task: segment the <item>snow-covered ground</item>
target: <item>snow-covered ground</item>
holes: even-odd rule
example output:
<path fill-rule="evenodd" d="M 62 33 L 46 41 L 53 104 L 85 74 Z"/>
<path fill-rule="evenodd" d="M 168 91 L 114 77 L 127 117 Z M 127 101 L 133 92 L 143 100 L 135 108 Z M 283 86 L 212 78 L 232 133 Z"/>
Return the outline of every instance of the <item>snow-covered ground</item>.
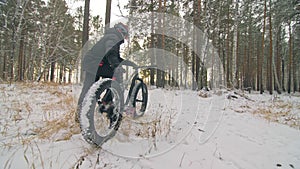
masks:
<path fill-rule="evenodd" d="M 241 169 L 273 169 L 278 168 L 287 169 L 300 168 L 300 97 L 299 93 L 291 95 L 284 94 L 280 95 L 259 94 L 255 93 L 250 94 L 246 93 L 229 91 L 213 91 L 200 93 L 209 97 L 200 97 L 198 92 L 186 90 L 149 89 L 149 105 L 144 117 L 137 119 L 125 118 L 122 122 L 121 126 L 115 137 L 104 144 L 102 148 L 95 148 L 84 141 L 80 133 L 79 125 L 74 122 L 77 98 L 80 92 L 80 86 L 30 83 L 12 84 L 0 84 L 0 168 L 6 169 L 31 168 L 59 169 L 72 168 L 84 169 L 91 168 L 152 168 L 156 169 L 166 168 Z"/>

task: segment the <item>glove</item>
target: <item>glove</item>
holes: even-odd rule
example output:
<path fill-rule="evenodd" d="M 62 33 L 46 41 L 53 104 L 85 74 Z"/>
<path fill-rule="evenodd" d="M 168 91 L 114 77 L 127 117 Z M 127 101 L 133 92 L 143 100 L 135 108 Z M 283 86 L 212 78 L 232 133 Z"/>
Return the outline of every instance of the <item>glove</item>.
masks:
<path fill-rule="evenodd" d="M 118 52 L 115 51 L 115 50 L 111 50 L 103 57 L 105 57 L 110 65 L 110 67 L 114 69 L 114 68 L 118 67 L 118 66 L 120 63 L 119 59 L 119 55 Z"/>

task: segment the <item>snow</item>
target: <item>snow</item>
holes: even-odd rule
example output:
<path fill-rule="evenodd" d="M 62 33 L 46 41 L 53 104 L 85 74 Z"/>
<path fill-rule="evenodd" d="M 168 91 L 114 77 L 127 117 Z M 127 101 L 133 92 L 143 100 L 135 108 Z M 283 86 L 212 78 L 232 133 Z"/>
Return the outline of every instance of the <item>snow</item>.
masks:
<path fill-rule="evenodd" d="M 6 84 L 0 84 L 0 168 L 6 169 L 29 168 L 76 168 L 80 169 L 95 168 L 152 168 L 156 169 L 165 168 L 193 168 L 238 169 L 242 168 L 249 169 L 256 168 L 260 169 L 271 168 L 289 169 L 300 168 L 300 93 L 275 95 L 252 93 L 244 93 L 240 91 L 210 91 L 203 95 L 206 91 L 199 92 L 187 90 L 173 90 L 149 88 L 149 104 L 144 116 L 138 119 L 133 119 L 129 117 L 125 117 L 116 135 L 110 140 L 103 144 L 102 148 L 97 148 L 87 143 L 83 138 L 80 132 L 79 125 L 74 122 L 77 99 L 81 89 L 81 85 L 64 85 L 33 83 L 17 83 L 12 85 Z"/>

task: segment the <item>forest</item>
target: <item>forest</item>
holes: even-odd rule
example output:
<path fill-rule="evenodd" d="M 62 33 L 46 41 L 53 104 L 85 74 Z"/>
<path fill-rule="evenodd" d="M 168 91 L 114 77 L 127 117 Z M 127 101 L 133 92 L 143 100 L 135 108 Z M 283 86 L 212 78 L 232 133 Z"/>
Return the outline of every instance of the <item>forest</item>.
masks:
<path fill-rule="evenodd" d="M 221 87 L 248 90 L 253 90 L 270 93 L 293 92 L 300 91 L 300 0 L 226 0 L 222 1 L 204 0 L 129 0 L 126 6 L 119 6 L 119 10 L 127 14 L 122 17 L 127 18 L 132 32 L 129 43 L 123 48 L 124 58 L 151 65 L 160 63 L 158 54 L 150 54 L 144 58 L 135 58 L 131 56 L 137 51 L 150 51 L 154 48 L 163 50 L 163 55 L 170 54 L 177 56 L 170 61 L 173 65 L 142 72 L 143 76 L 148 84 L 160 87 L 185 87 L 190 86 L 194 89 Z M 105 18 L 90 15 L 89 0 L 73 0 L 85 3 L 72 13 L 66 0 L 0 0 L 0 18 L 1 22 L 0 35 L 0 82 L 32 82 L 36 81 L 60 83 L 77 83 L 81 80 L 80 76 L 81 72 L 80 61 L 83 46 L 93 37 L 103 35 L 105 27 L 110 21 L 111 5 L 106 6 L 108 12 Z M 184 20 L 185 29 L 178 23 L 171 22 L 166 16 L 173 16 Z M 148 20 L 133 20 L 131 16 L 141 15 L 149 12 Z M 187 41 L 169 36 L 169 31 L 174 31 L 178 37 L 187 37 Z M 210 50 L 197 53 L 198 47 L 205 48 L 210 45 Z M 219 86 L 214 86 L 213 81 L 218 78 Z M 201 44 L 196 39 L 200 37 L 205 37 Z M 192 78 L 187 78 L 187 71 L 192 72 Z M 192 29 L 187 29 L 185 25 L 192 25 Z M 210 69 L 205 63 L 209 59 Z M 107 0 L 107 4 L 111 4 L 111 0 Z M 139 29 L 148 29 L 146 32 Z"/>

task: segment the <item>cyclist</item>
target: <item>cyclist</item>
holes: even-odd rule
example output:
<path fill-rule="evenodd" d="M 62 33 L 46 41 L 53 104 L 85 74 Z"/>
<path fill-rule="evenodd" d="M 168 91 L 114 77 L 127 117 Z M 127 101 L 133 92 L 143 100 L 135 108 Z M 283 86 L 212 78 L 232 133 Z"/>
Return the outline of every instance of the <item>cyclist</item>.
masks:
<path fill-rule="evenodd" d="M 77 116 L 81 109 L 81 105 L 85 96 L 85 95 L 94 82 L 99 80 L 100 77 L 105 78 L 115 78 L 114 75 L 117 75 L 117 80 L 122 80 L 120 77 L 123 72 L 123 68 L 118 68 L 118 65 L 124 60 L 120 56 L 120 48 L 121 44 L 123 44 L 125 39 L 128 40 L 128 26 L 120 22 L 111 27 L 107 29 L 103 37 L 85 54 L 82 65 L 85 72 L 85 78 L 83 86 L 78 102 Z M 100 103 L 102 108 L 101 112 L 107 112 L 109 119 L 113 120 L 111 116 L 113 108 L 105 105 L 109 105 L 112 99 L 110 94 L 111 93 L 107 92 L 104 100 Z"/>

